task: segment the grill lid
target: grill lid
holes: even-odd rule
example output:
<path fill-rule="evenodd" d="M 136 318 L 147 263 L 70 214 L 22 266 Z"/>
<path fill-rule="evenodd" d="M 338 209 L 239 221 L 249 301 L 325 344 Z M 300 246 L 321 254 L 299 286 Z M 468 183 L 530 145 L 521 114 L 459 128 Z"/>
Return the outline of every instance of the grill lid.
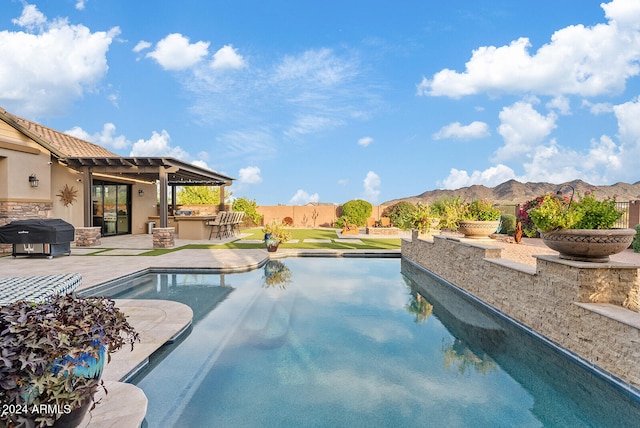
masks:
<path fill-rule="evenodd" d="M 73 241 L 75 229 L 71 224 L 59 219 L 30 219 L 28 220 L 17 220 L 0 227 L 0 243 L 9 244 L 48 243 L 64 243 Z"/>

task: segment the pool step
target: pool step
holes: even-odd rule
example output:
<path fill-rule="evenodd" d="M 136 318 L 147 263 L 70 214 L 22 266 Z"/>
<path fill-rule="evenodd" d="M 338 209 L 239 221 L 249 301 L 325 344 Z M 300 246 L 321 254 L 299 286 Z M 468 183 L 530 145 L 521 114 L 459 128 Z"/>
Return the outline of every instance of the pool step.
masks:
<path fill-rule="evenodd" d="M 261 294 L 248 312 L 247 317 L 244 321 L 242 328 L 242 333 L 248 343 L 260 348 L 273 348 L 281 346 L 285 343 L 291 320 L 291 316 L 297 295 L 296 289 L 286 289 L 286 290 L 270 288 L 262 289 Z"/>

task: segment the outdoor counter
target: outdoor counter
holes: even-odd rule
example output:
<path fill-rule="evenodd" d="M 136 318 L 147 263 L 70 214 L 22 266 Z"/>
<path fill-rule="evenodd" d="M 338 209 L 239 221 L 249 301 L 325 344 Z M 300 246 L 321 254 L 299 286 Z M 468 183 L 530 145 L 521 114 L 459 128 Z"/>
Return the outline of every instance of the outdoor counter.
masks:
<path fill-rule="evenodd" d="M 210 227 L 206 226 L 206 221 L 212 219 L 214 216 L 169 216 L 168 225 L 170 227 L 175 227 L 176 238 L 182 239 L 209 240 Z M 155 216 L 149 217 L 149 221 L 154 221 L 157 228 L 159 225 L 159 216 Z"/>

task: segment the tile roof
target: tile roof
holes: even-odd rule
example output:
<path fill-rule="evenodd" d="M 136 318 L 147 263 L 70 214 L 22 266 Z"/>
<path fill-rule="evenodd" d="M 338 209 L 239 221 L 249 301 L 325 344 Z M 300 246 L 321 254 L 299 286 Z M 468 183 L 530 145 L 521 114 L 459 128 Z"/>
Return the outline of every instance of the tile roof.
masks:
<path fill-rule="evenodd" d="M 0 120 L 2 120 L 49 149 L 53 148 L 53 151 L 65 156 L 62 157 L 115 157 L 120 156 L 103 147 L 52 129 L 37 123 L 14 115 L 9 113 L 0 107 Z"/>

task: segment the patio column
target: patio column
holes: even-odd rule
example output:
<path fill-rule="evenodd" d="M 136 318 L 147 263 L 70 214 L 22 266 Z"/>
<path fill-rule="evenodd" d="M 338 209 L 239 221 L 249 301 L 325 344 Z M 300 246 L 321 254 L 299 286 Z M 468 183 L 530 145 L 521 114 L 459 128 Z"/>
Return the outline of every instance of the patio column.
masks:
<path fill-rule="evenodd" d="M 159 212 L 160 228 L 168 228 L 168 174 L 167 169 L 163 166 L 159 166 L 159 183 L 160 189 Z"/>
<path fill-rule="evenodd" d="M 219 203 L 219 211 L 224 211 L 225 209 L 225 185 L 221 185 L 220 187 L 219 185 L 219 198 L 220 196 Z"/>
<path fill-rule="evenodd" d="M 82 179 L 84 208 L 83 209 L 84 220 L 83 222 L 85 227 L 93 227 L 93 215 L 92 192 L 92 171 L 90 167 L 84 167 L 82 170 L 83 177 Z"/>

